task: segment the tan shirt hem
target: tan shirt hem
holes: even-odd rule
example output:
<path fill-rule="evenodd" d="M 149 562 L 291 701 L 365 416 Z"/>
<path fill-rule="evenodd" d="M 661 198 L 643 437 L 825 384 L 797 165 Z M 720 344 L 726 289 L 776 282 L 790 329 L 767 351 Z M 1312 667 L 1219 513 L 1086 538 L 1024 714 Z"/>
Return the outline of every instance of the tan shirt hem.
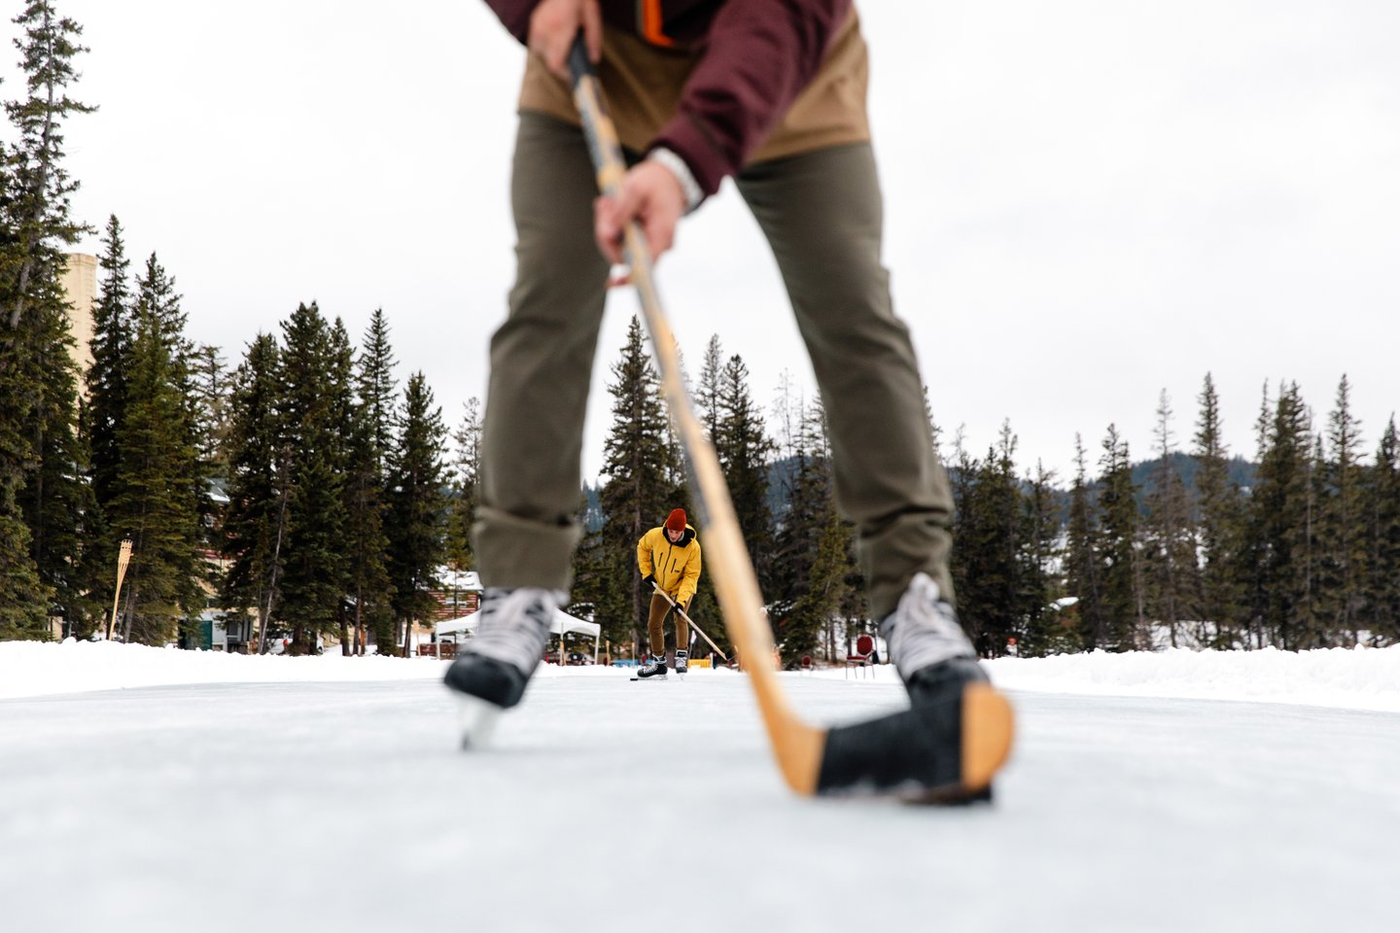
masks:
<path fill-rule="evenodd" d="M 776 128 L 748 159 L 750 164 L 847 144 L 870 141 L 870 132 L 866 104 L 868 81 L 868 54 L 855 10 L 835 38 L 819 72 L 794 102 Z M 685 81 L 698 59 L 698 53 L 660 49 L 623 30 L 606 29 L 599 73 L 622 145 L 635 152 L 643 153 L 676 112 Z M 537 56 L 529 55 L 519 98 L 519 109 L 540 112 L 577 125 L 580 119 L 567 83 L 550 73 Z"/>

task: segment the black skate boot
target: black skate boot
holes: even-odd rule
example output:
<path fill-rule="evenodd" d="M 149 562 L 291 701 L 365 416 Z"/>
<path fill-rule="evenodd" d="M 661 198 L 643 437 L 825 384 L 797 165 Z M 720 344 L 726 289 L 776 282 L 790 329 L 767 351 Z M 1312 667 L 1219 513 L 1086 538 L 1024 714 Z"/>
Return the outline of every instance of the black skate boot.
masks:
<path fill-rule="evenodd" d="M 923 572 L 914 577 L 894 612 L 880 622 L 880 633 L 909 694 L 911 710 L 881 722 L 880 728 L 837 727 L 828 734 L 827 753 L 835 761 L 891 760 L 890 775 L 872 774 L 874 785 L 889 788 L 912 802 L 963 803 L 991 800 L 991 775 L 1000 768 L 1010 747 L 1013 724 L 1011 708 L 1003 696 L 995 691 L 977 661 L 976 652 L 957 621 L 953 607 L 943 599 L 936 583 Z M 907 754 L 890 758 L 888 748 L 904 748 Z M 920 762 L 918 774 L 909 773 L 911 761 Z M 830 782 L 840 787 L 841 776 L 833 772 Z"/>
<path fill-rule="evenodd" d="M 643 680 L 653 679 L 658 680 L 664 680 L 667 675 L 667 665 L 664 655 L 652 655 L 640 666 L 636 680 Z"/>
<path fill-rule="evenodd" d="M 686 674 L 688 669 L 688 652 L 683 650 L 677 650 L 675 653 L 675 661 L 674 665 L 676 673 L 680 675 Z"/>
<path fill-rule="evenodd" d="M 513 707 L 520 702 L 529 679 L 540 662 L 554 612 L 566 599 L 566 593 L 540 588 L 488 589 L 482 595 L 480 626 L 445 675 L 445 684 L 459 694 L 462 701 L 463 747 L 486 744 L 500 711 Z"/>

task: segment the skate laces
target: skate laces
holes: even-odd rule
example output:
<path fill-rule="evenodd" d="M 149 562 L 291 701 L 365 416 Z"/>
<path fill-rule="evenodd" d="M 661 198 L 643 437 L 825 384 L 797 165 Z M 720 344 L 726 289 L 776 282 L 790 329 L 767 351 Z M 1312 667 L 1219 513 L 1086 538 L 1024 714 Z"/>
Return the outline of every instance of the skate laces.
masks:
<path fill-rule="evenodd" d="M 957 657 L 976 658 L 976 653 L 958 622 L 953 608 L 942 598 L 938 585 L 924 572 L 914 576 L 895 610 L 880 623 L 880 633 L 888 644 L 890 656 L 902 679 L 907 682 L 913 674 L 929 666 Z"/>
<path fill-rule="evenodd" d="M 488 588 L 483 594 L 480 626 L 466 648 L 467 653 L 488 657 L 512 664 L 528 676 L 533 672 L 543 653 L 554 611 L 566 600 L 567 595 L 561 591 L 529 587 L 511 589 Z"/>

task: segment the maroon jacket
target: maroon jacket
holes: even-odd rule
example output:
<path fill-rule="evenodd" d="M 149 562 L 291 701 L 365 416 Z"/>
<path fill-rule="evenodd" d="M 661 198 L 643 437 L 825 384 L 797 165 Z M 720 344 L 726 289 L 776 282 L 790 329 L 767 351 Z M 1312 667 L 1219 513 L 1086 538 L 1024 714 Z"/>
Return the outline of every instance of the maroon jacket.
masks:
<path fill-rule="evenodd" d="M 736 174 L 819 70 L 830 41 L 849 14 L 852 0 L 599 0 L 603 18 L 609 26 L 633 31 L 653 45 L 704 49 L 704 55 L 687 82 L 677 114 L 651 144 L 672 149 L 684 158 L 707 196 L 714 193 L 725 176 Z M 510 32 L 525 43 L 531 14 L 540 0 L 486 0 Z"/>

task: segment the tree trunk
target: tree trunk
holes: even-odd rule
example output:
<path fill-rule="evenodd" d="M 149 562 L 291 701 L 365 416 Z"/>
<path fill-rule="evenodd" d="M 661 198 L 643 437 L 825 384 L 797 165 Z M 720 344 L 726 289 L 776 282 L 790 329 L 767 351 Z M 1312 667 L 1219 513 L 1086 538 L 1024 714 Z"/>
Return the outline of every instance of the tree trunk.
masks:
<path fill-rule="evenodd" d="M 277 529 L 277 535 L 274 548 L 266 605 L 266 611 L 261 615 L 258 639 L 259 644 L 258 653 L 263 654 L 267 653 L 266 634 L 275 590 L 280 550 L 284 531 L 287 500 L 288 491 L 284 488 L 281 499 Z"/>

